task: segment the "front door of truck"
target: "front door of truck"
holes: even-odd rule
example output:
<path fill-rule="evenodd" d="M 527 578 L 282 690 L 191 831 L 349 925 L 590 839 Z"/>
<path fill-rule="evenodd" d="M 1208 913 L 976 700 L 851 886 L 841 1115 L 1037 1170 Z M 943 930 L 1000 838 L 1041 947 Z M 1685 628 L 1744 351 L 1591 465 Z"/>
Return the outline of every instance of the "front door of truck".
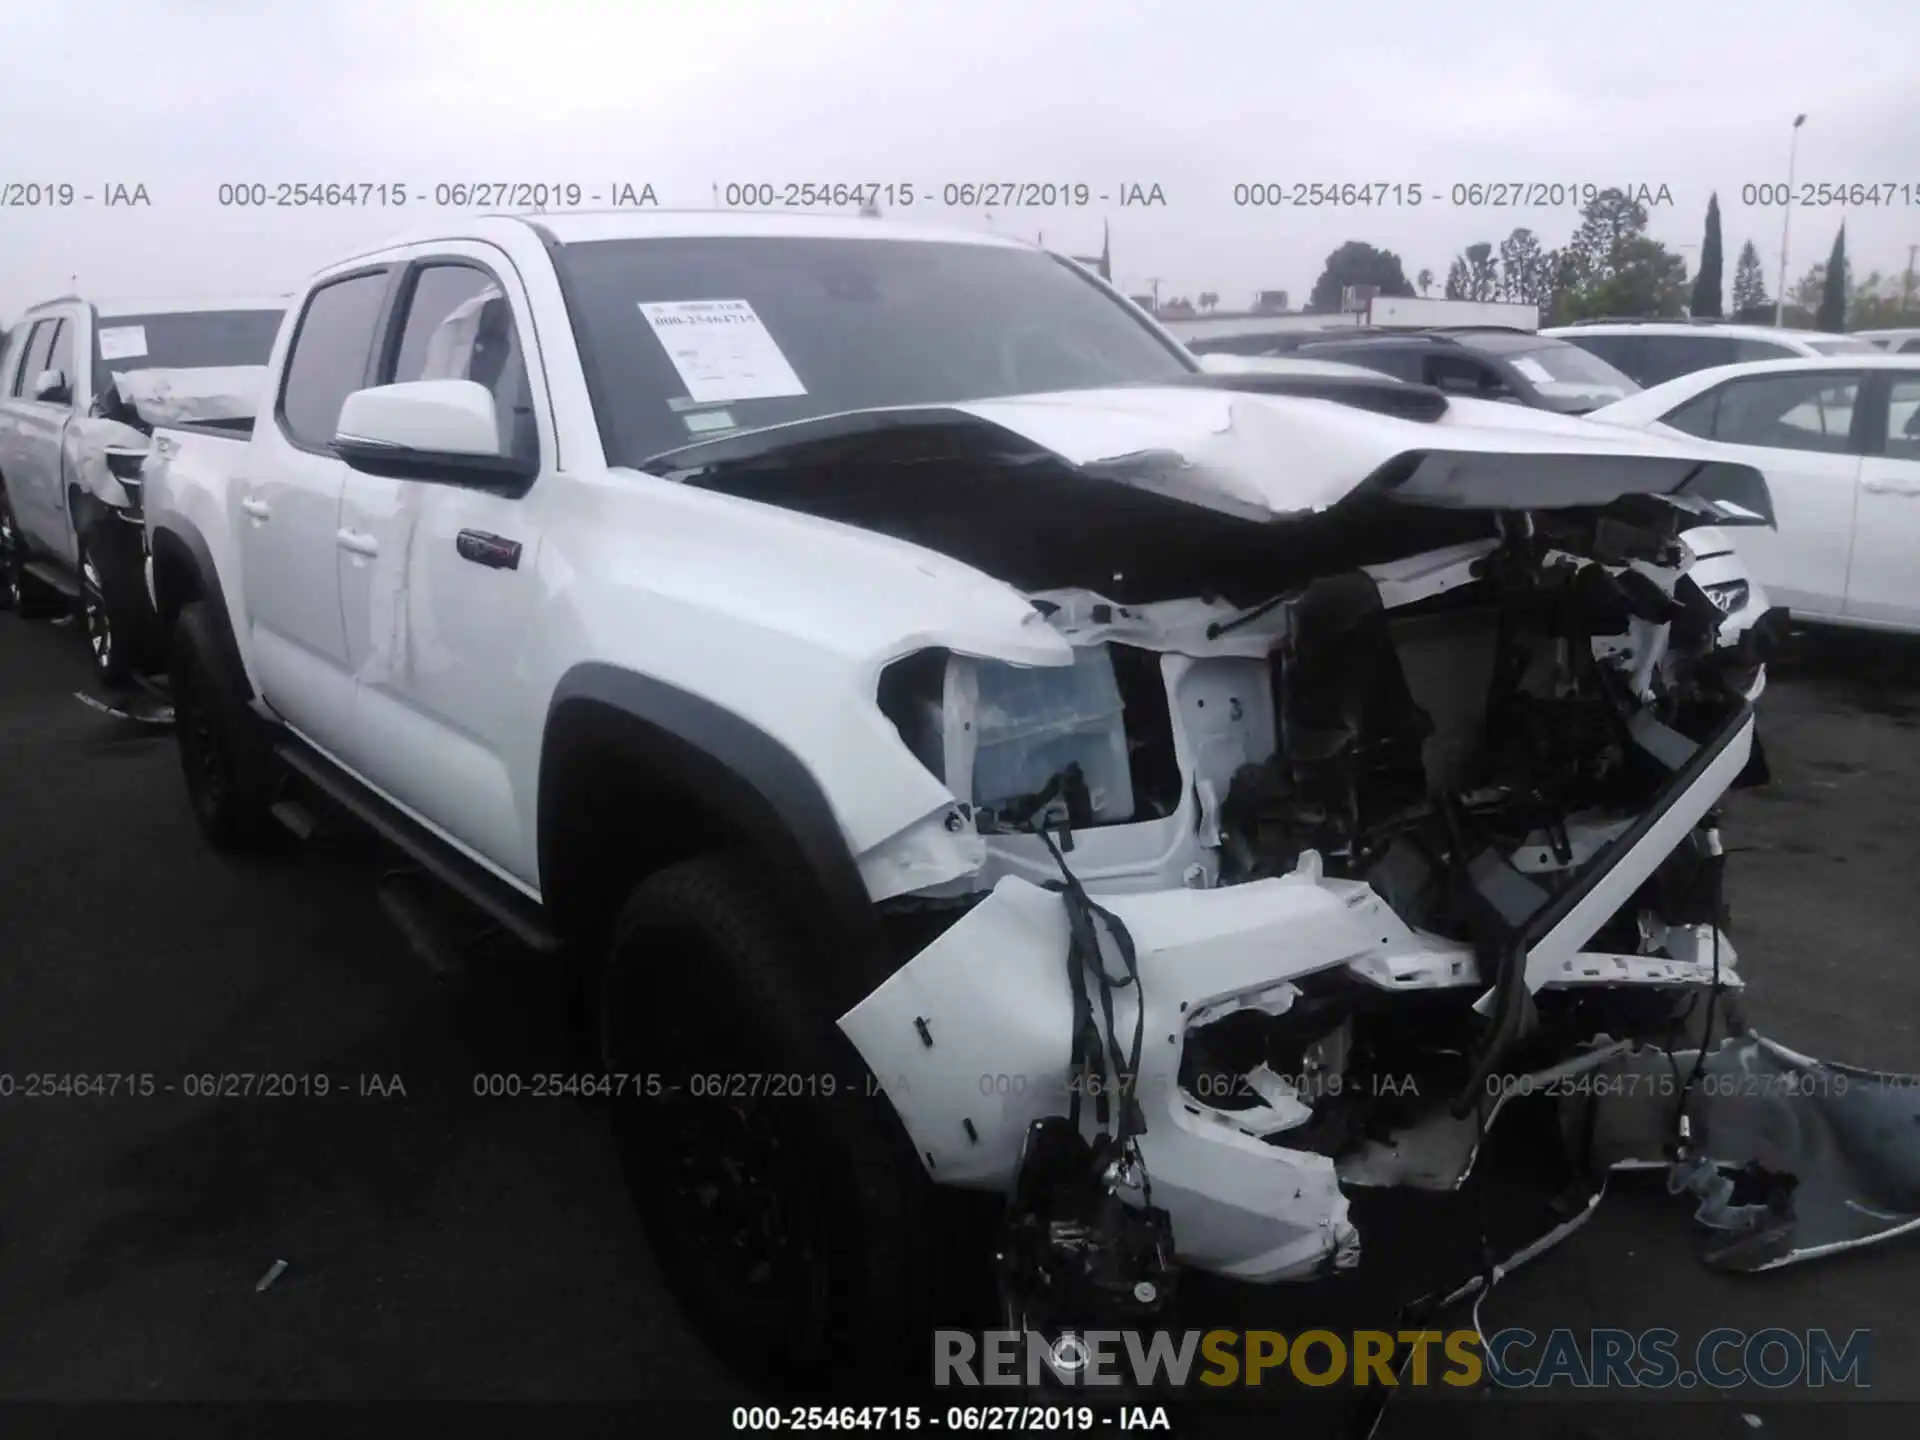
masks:
<path fill-rule="evenodd" d="M 1868 622 L 1920 629 L 1920 368 L 1912 372 L 1879 372 L 1874 379 L 1868 404 L 1869 425 L 1860 475 L 1856 538 L 1846 600 L 1846 616 Z"/>
<path fill-rule="evenodd" d="M 15 425 L 6 480 L 17 523 L 34 551 L 73 565 L 73 536 L 65 502 L 62 455 L 66 432 L 73 419 L 78 381 L 74 373 L 75 336 L 78 326 L 77 307 L 68 306 L 37 319 L 30 341 L 19 396 L 10 403 Z M 61 384 L 43 394 L 35 393 L 47 377 L 55 375 Z"/>
<path fill-rule="evenodd" d="M 521 813 L 535 798 L 514 783 L 533 769 L 512 747 L 536 743 L 544 716 L 530 706 L 521 676 L 536 581 L 538 486 L 522 496 L 473 486 L 450 474 L 444 479 L 397 479 L 348 471 L 339 525 L 353 545 L 339 555 L 339 584 L 350 666 L 356 681 L 354 718 L 363 777 L 488 865 L 531 889 L 538 871 Z M 501 453 L 556 464 L 550 417 L 535 405 L 537 365 L 525 294 L 503 255 L 479 243 L 440 244 L 410 261 L 397 289 L 379 384 L 459 378 L 483 384 L 494 397 Z"/>
<path fill-rule="evenodd" d="M 347 469 L 330 448 L 346 396 L 366 384 L 391 273 L 388 266 L 328 279 L 310 292 L 284 362 L 271 417 L 262 415 L 239 473 L 229 487 L 232 532 L 237 537 L 254 669 L 264 697 L 301 735 L 351 765 L 360 747 L 351 728 L 353 680 L 341 617 L 338 571 L 341 497 Z"/>

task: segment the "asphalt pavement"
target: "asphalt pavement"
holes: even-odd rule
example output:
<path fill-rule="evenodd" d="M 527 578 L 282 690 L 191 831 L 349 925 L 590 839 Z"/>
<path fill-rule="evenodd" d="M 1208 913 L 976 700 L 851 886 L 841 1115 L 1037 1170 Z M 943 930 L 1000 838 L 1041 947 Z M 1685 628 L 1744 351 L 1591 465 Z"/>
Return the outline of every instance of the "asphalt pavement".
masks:
<path fill-rule="evenodd" d="M 638 1234 L 601 1114 L 577 1101 L 483 1096 L 475 1078 L 573 1069 L 560 988 L 523 954 L 478 943 L 464 972 L 442 975 L 425 965 L 378 900 L 386 859 L 360 843 L 321 844 L 276 861 L 236 862 L 204 847 L 189 816 L 171 735 L 87 708 L 84 643 L 72 629 L 0 614 L 0 1065 L 15 1093 L 0 1097 L 0 1436 L 43 1412 L 22 1402 L 442 1401 L 617 1402 L 626 1421 L 708 1416 L 717 1430 L 752 1391 L 683 1327 Z M 1761 719 L 1775 782 L 1730 804 L 1728 884 L 1755 1028 L 1808 1054 L 1887 1069 L 1920 1070 L 1920 644 L 1818 635 L 1777 666 Z M 1760 1277 L 1727 1277 L 1701 1267 L 1688 1215 L 1654 1180 L 1616 1187 L 1588 1227 L 1499 1286 L 1483 1307 L 1483 1326 L 1811 1330 L 1873 1332 L 1873 1390 L 1635 1401 L 1558 1392 L 1550 1428 L 1527 1397 L 1449 1403 L 1445 1419 L 1481 1435 L 1908 1435 L 1920 1429 L 1919 1240 Z M 1380 1434 L 1431 1434 L 1428 1405 L 1396 1399 Z M 281 1076 L 253 1094 L 203 1095 L 214 1075 Z M 26 1093 L 30 1077 L 65 1075 L 112 1094 Z M 1282 1425 L 1288 1434 L 1337 1433 L 1315 1423 Z M 1289 1326 L 1311 1297 L 1288 1296 Z"/>

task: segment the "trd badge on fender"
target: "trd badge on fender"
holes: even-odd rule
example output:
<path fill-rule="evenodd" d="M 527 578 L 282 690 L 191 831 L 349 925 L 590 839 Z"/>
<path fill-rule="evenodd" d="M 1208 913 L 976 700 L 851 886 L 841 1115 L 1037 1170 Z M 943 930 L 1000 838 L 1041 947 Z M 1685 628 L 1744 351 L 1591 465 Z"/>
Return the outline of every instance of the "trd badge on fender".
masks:
<path fill-rule="evenodd" d="M 517 569 L 523 548 L 519 542 L 476 530 L 462 530 L 457 537 L 457 550 L 462 558 L 490 567 L 512 570 Z"/>

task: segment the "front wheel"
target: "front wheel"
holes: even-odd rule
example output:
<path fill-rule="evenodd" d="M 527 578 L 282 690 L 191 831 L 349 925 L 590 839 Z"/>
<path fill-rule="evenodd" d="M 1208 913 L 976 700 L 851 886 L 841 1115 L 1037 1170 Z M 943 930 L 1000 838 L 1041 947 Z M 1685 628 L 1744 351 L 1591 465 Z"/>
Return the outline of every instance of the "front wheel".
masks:
<path fill-rule="evenodd" d="M 82 593 L 82 613 L 96 679 L 104 688 L 123 688 L 131 678 L 130 655 L 132 641 L 115 585 L 104 574 L 109 561 L 99 521 L 84 530 L 79 540 L 78 556 Z"/>
<path fill-rule="evenodd" d="M 930 1183 L 883 1098 L 878 1096 L 809 979 L 814 962 L 746 857 L 716 854 L 671 866 L 639 882 L 613 927 L 604 959 L 599 1030 L 603 1062 L 614 1081 L 617 1136 L 632 1198 L 669 1286 L 716 1352 L 769 1380 L 805 1385 L 900 1377 L 925 1358 L 941 1260 Z"/>

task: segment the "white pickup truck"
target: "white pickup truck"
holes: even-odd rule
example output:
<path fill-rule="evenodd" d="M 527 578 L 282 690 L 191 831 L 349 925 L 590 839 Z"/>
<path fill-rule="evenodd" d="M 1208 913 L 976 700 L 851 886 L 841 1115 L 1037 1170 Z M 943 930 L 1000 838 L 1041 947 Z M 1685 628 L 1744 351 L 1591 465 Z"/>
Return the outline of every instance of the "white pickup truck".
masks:
<path fill-rule="evenodd" d="M 144 584 L 137 468 L 156 423 L 246 429 L 258 406 L 257 385 L 284 311 L 285 300 L 87 300 L 71 296 L 36 305 L 15 325 L 0 361 L 0 606 L 33 614 L 73 602 L 82 612 L 98 679 L 111 686 L 163 660 Z"/>
<path fill-rule="evenodd" d="M 362 819 L 530 944 L 593 978 L 599 1051 L 643 1218 L 684 1304 L 728 1351 L 817 1375 L 921 1346 L 950 1233 L 926 1218 L 947 1188 L 1009 1196 L 998 1279 L 1007 1316 L 1039 1335 L 1162 1308 L 1185 1266 L 1264 1284 L 1357 1264 L 1351 1191 L 1452 1189 L 1520 1076 L 1645 1067 L 1637 1145 L 1661 1157 L 1680 1104 L 1666 1051 L 1626 1051 L 1740 982 L 1719 896 L 1718 801 L 1749 770 L 1769 622 L 1708 592 L 1746 586 L 1734 555 L 1684 543 L 1689 528 L 1765 515 L 1759 477 L 1675 442 L 1338 371 L 1209 374 L 1135 305 L 1074 263 L 999 237 L 847 217 L 655 213 L 476 219 L 340 260 L 288 312 L 250 441 L 166 431 L 143 473 L 154 605 L 173 628 L 178 739 L 194 812 L 215 845 L 265 843 L 280 811 L 324 801 Z"/>

